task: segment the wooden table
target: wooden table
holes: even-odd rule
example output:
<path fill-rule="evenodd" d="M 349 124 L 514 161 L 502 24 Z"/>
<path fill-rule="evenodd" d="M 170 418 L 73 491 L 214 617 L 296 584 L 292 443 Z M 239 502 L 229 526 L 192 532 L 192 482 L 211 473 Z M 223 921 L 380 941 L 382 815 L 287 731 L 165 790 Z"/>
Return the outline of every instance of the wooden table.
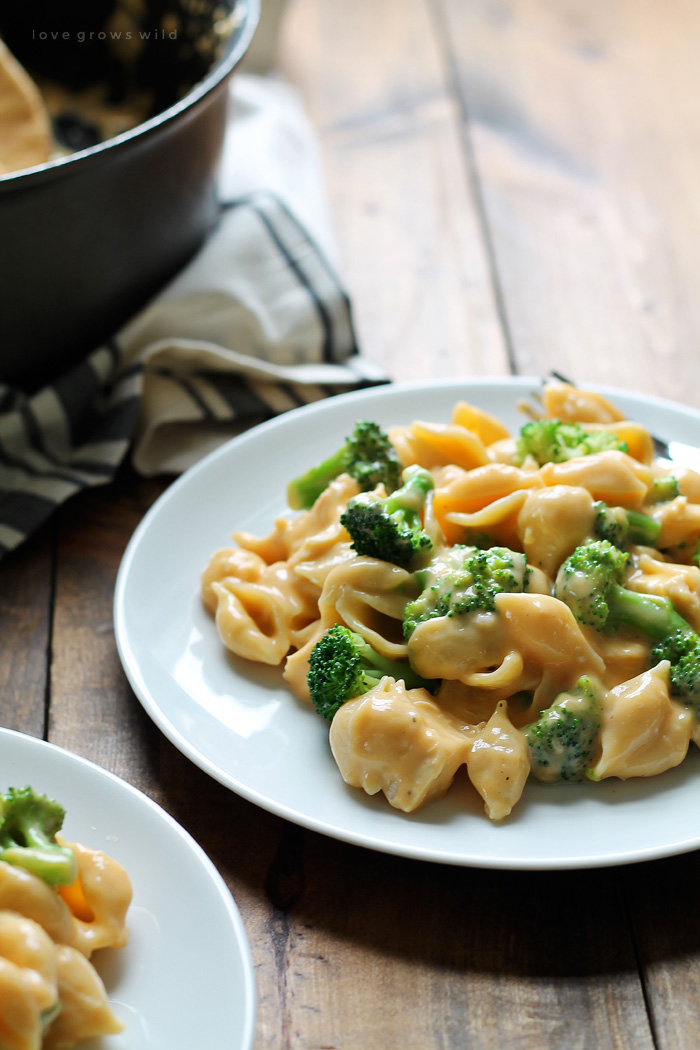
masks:
<path fill-rule="evenodd" d="M 398 380 L 511 373 L 541 375 L 553 368 L 590 381 L 656 394 L 700 407 L 698 349 L 700 338 L 700 8 L 687 0 L 381 0 L 296 0 L 290 5 L 281 43 L 281 67 L 303 93 L 320 133 L 342 261 L 364 350 Z M 239 905 L 251 941 L 260 993 L 256 1050 L 413 1050 L 587 1048 L 696 1050 L 700 1042 L 700 855 L 579 873 L 513 873 L 445 867 L 385 856 L 323 838 L 261 811 L 218 785 L 183 758 L 152 725 L 126 683 L 114 645 L 111 604 L 116 570 L 129 535 L 164 484 L 144 481 L 125 468 L 114 485 L 73 500 L 52 523 L 0 566 L 0 711 L 3 724 L 55 742 L 95 761 L 148 793 L 189 830 L 218 866 Z"/>

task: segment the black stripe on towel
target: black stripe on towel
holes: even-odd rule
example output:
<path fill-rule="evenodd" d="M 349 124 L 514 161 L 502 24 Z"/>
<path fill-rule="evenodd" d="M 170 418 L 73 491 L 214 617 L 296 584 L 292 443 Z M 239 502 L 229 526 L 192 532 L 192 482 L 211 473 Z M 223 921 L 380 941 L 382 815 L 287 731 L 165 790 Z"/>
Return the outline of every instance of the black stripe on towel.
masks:
<path fill-rule="evenodd" d="M 216 419 L 215 414 L 193 385 L 186 376 L 173 370 L 164 367 L 160 367 L 154 371 L 158 375 L 169 380 L 180 387 L 180 388 L 190 399 L 197 407 L 205 419 Z"/>
<path fill-rule="evenodd" d="M 323 296 L 300 266 L 290 249 L 284 244 L 279 229 L 274 227 L 274 243 L 282 253 L 304 287 L 310 294 L 318 313 L 319 308 L 324 312 L 318 314 L 324 329 L 323 358 L 328 363 L 343 363 L 346 353 L 358 353 L 350 299 L 331 264 L 309 232 L 278 195 L 271 191 L 264 190 L 236 199 L 222 202 L 223 207 L 232 209 L 247 205 L 265 221 L 264 214 L 258 201 L 268 200 L 274 203 L 285 218 L 299 233 L 334 286 L 343 304 L 346 315 L 350 342 L 348 348 L 334 354 L 333 349 L 337 342 L 333 318 L 326 308 Z M 268 218 L 268 230 L 271 224 Z"/>
<path fill-rule="evenodd" d="M 274 200 L 292 225 L 297 229 L 314 253 L 320 264 L 333 284 L 343 304 L 346 313 L 349 333 L 351 338 L 350 353 L 360 353 L 355 337 L 355 329 L 352 314 L 352 309 L 349 296 L 330 262 L 306 229 L 288 207 L 282 198 L 271 192 L 266 194 Z"/>
<path fill-rule="evenodd" d="M 323 331 L 322 354 L 324 361 L 332 363 L 333 329 L 332 320 L 326 306 L 312 282 L 297 260 L 284 243 L 281 238 L 275 226 L 259 205 L 251 203 L 252 208 L 258 216 L 268 232 L 270 237 L 301 285 L 307 292 L 312 301 Z"/>
<path fill-rule="evenodd" d="M 6 491 L 0 490 L 0 522 L 28 536 L 33 531 L 53 513 L 57 505 L 55 501 L 35 494 L 22 491 Z"/>
<path fill-rule="evenodd" d="M 273 407 L 255 390 L 250 387 L 243 377 L 230 374 L 202 373 L 202 377 L 210 383 L 231 409 L 232 419 L 245 419 L 253 417 L 270 417 L 276 413 Z"/>

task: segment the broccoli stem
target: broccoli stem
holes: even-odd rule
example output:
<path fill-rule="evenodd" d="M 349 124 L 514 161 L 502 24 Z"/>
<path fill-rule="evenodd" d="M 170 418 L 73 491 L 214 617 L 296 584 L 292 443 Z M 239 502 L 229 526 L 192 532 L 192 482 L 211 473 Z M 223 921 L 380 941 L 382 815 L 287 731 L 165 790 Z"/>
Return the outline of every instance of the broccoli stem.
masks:
<path fill-rule="evenodd" d="M 358 648 L 358 652 L 365 665 L 364 674 L 379 683 L 382 677 L 387 676 L 403 681 L 407 690 L 426 686 L 426 680 L 412 669 L 408 662 L 395 661 L 385 657 L 375 651 L 368 642 Z M 373 669 L 379 673 L 373 674 Z"/>
<path fill-rule="evenodd" d="M 594 502 L 595 517 L 594 530 L 597 536 L 621 548 L 627 543 L 639 544 L 647 546 L 656 546 L 661 529 L 660 523 L 648 515 L 638 511 L 628 510 L 621 507 L 611 507 L 602 501 Z"/>
<path fill-rule="evenodd" d="M 358 484 L 362 491 L 368 491 L 383 483 L 387 492 L 391 492 L 398 487 L 400 480 L 400 464 L 394 448 L 388 436 L 377 423 L 365 420 L 358 420 L 354 429 L 337 452 L 289 483 L 288 488 L 288 502 L 292 509 L 309 509 L 333 480 L 342 473 L 348 473 Z"/>
<path fill-rule="evenodd" d="M 71 885 L 77 879 L 77 862 L 71 849 L 57 844 L 55 837 L 62 825 L 65 813 L 60 803 L 36 792 L 30 785 L 22 789 L 10 788 L 0 798 L 0 860 L 27 869 L 47 883 L 54 885 Z"/>
<path fill-rule="evenodd" d="M 623 624 L 636 628 L 655 641 L 661 641 L 678 629 L 688 631 L 689 625 L 675 610 L 672 603 L 668 598 L 650 595 L 645 595 L 632 591 L 617 584 L 611 584 L 608 593 L 608 605 L 609 609 L 608 624 Z"/>
<path fill-rule="evenodd" d="M 403 475 L 404 481 L 401 487 L 395 491 L 383 501 L 386 513 L 391 514 L 398 510 L 412 511 L 418 513 L 422 510 L 428 493 L 434 488 L 434 482 L 429 472 L 416 466 L 406 468 Z"/>
<path fill-rule="evenodd" d="M 288 501 L 291 509 L 309 509 L 332 481 L 346 470 L 350 463 L 352 455 L 350 448 L 346 445 L 322 462 L 291 482 L 288 487 Z"/>
<path fill-rule="evenodd" d="M 657 543 L 661 528 L 660 523 L 648 515 L 635 511 L 627 510 L 628 534 L 629 543 L 655 547 Z"/>
<path fill-rule="evenodd" d="M 680 493 L 678 482 L 675 476 L 671 475 L 666 475 L 654 479 L 652 487 L 652 496 L 653 502 L 665 502 L 676 498 Z"/>
<path fill-rule="evenodd" d="M 555 586 L 556 596 L 566 603 L 580 622 L 599 631 L 625 624 L 643 633 L 655 643 L 650 657 L 657 661 L 668 660 L 670 693 L 696 705 L 700 700 L 700 638 L 690 625 L 677 611 L 668 597 L 638 593 L 622 586 L 629 555 L 605 539 L 581 544 L 560 566 Z"/>
<path fill-rule="evenodd" d="M 38 845 L 24 846 L 10 846 L 0 851 L 0 860 L 17 867 L 21 867 L 40 878 L 49 885 L 72 885 L 77 879 L 77 864 L 73 853 L 68 847 L 58 847 L 49 843 L 45 846 Z"/>

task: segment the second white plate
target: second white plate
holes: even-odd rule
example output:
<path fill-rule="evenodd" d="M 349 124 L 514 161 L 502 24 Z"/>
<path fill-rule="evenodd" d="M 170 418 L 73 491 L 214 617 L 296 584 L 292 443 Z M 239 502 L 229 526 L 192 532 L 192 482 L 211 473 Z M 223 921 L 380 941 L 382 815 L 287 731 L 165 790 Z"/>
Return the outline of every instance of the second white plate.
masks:
<path fill-rule="evenodd" d="M 126 919 L 131 936 L 127 948 L 96 952 L 92 959 L 105 984 L 113 1010 L 126 1027 L 121 1034 L 79 1044 L 82 1050 L 191 1050 L 195 1047 L 225 1047 L 234 1050 L 253 1050 L 256 998 L 251 951 L 236 904 L 217 870 L 192 837 L 154 802 L 128 784 L 90 762 L 43 741 L 0 728 L 1 790 L 28 785 L 60 801 L 67 811 L 63 832 L 66 838 L 106 852 L 126 869 L 133 885 L 133 901 Z"/>
<path fill-rule="evenodd" d="M 454 864 L 509 868 L 567 868 L 624 863 L 683 852 L 700 847 L 700 819 L 697 804 L 700 757 L 695 750 L 680 768 L 648 780 L 549 787 L 530 783 L 512 817 L 497 826 L 488 821 L 475 794 L 464 781 L 456 783 L 443 801 L 409 817 L 390 808 L 382 796 L 369 797 L 343 784 L 329 750 L 327 725 L 307 706 L 296 701 L 284 686 L 279 670 L 249 664 L 227 654 L 199 598 L 199 575 L 213 551 L 228 544 L 234 528 L 266 535 L 276 516 L 286 513 L 286 482 L 339 447 L 358 418 L 373 419 L 385 426 L 421 419 L 448 421 L 455 400 L 466 399 L 501 417 L 514 432 L 524 422 L 516 403 L 540 386 L 534 379 L 505 379 L 384 387 L 334 398 L 284 415 L 238 438 L 203 460 L 174 483 L 154 505 L 134 534 L 120 567 L 115 598 L 115 628 L 122 662 L 136 694 L 157 725 L 186 756 L 233 791 L 280 816 L 339 839 L 399 855 Z M 700 439 L 700 414 L 668 402 L 607 390 L 624 411 L 664 437 L 698 445 Z"/>

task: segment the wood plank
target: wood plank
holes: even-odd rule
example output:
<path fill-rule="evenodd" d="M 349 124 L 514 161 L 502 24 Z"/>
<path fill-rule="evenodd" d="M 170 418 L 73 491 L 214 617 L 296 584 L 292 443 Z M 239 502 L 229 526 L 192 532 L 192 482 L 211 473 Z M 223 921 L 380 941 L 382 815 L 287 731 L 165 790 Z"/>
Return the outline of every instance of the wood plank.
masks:
<path fill-rule="evenodd" d="M 44 735 L 45 703 L 47 691 L 50 619 L 52 595 L 52 527 L 50 523 L 21 547 L 7 555 L 0 565 L 0 685 L 0 725 L 40 738 Z"/>
<path fill-rule="evenodd" d="M 359 0 L 351 4 L 330 4 L 322 0 L 305 0 L 290 6 L 280 47 L 282 71 L 300 90 L 320 135 L 332 217 L 337 230 L 342 270 L 352 298 L 362 350 L 400 380 L 507 373 L 508 362 L 475 205 L 459 138 L 457 116 L 436 45 L 426 0 Z"/>
<path fill-rule="evenodd" d="M 121 557 L 133 529 L 160 490 L 157 484 L 131 480 L 129 489 L 105 487 L 79 494 L 61 509 L 58 534 L 49 731 L 49 740 L 89 759 L 146 791 L 157 791 L 157 734 L 131 691 L 120 664 L 114 640 L 112 606 L 116 576 Z"/>
<path fill-rule="evenodd" d="M 700 269 L 700 210 L 697 206 L 700 158 L 697 147 L 700 101 L 696 88 L 700 48 L 700 9 L 687 0 L 673 0 L 660 6 L 651 0 L 620 0 L 606 5 L 570 0 L 550 5 L 536 0 L 435 0 L 441 18 L 443 51 L 452 64 L 461 97 L 465 135 L 472 149 L 516 360 L 521 373 L 542 374 L 553 367 L 582 380 L 605 382 L 698 404 L 696 347 L 700 333 L 700 301 L 697 295 L 697 274 Z"/>
<path fill-rule="evenodd" d="M 653 1047 L 625 918 L 623 885 L 616 872 L 510 873 L 453 868 L 390 857 L 323 839 L 310 833 L 291 828 L 276 871 L 267 884 L 273 901 L 279 900 L 275 925 L 280 991 L 275 997 L 275 1010 L 265 999 L 261 1004 L 258 1047 L 322 1048 L 335 1046 L 344 1050 L 380 1050 L 393 1045 L 415 1050 L 441 1050 L 563 1047 L 605 1050 Z"/>
<path fill-rule="evenodd" d="M 630 881 L 628 899 L 635 930 L 639 954 L 643 967 L 652 1020 L 660 1050 L 690 1050 L 700 1045 L 700 1021 L 697 1005 L 700 994 L 700 918 L 694 896 L 694 889 L 700 878 L 700 853 L 640 866 Z"/>

